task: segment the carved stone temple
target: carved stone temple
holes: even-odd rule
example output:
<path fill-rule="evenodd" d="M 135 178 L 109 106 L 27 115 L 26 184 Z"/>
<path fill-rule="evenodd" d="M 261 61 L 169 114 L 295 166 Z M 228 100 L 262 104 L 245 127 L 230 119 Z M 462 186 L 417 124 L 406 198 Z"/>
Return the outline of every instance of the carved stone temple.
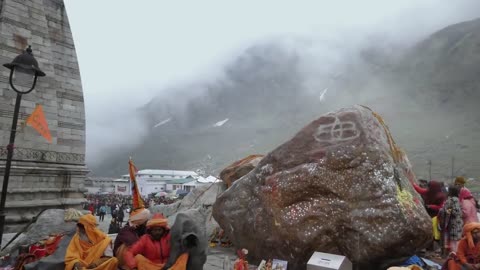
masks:
<path fill-rule="evenodd" d="M 15 231 L 21 228 L 20 224 L 28 222 L 43 209 L 79 207 L 84 200 L 84 183 L 87 170 L 85 163 L 85 110 L 79 69 L 73 40 L 63 0 L 0 0 L 0 65 L 10 62 L 30 45 L 42 71 L 46 73 L 46 77 L 40 77 L 34 90 L 22 97 L 14 153 L 9 182 L 6 206 L 6 225 L 5 232 Z M 8 84 L 9 72 L 7 68 L 0 66 L 0 181 L 3 181 L 7 152 L 6 148 L 9 139 L 16 94 Z M 52 137 L 51 144 L 31 127 L 24 125 L 26 119 L 32 112 L 37 104 L 42 105 Z"/>

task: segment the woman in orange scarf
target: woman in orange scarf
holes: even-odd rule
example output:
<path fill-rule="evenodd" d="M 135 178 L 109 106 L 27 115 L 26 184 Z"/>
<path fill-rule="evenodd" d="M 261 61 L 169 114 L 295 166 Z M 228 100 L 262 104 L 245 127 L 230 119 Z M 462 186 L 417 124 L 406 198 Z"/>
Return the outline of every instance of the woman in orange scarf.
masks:
<path fill-rule="evenodd" d="M 96 227 L 97 225 L 96 219 L 92 214 L 87 214 L 79 218 L 77 225 L 77 233 L 74 235 L 67 248 L 65 258 L 65 270 L 95 269 L 98 270 L 117 270 L 117 259 L 114 257 L 107 257 L 103 255 L 108 248 L 111 248 L 111 239 L 104 233 Z"/>
<path fill-rule="evenodd" d="M 450 258 L 447 260 L 448 270 L 478 269 L 480 269 L 480 223 L 474 222 L 465 225 L 463 229 L 463 233 L 464 237 L 459 241 L 456 256 L 458 258 Z"/>

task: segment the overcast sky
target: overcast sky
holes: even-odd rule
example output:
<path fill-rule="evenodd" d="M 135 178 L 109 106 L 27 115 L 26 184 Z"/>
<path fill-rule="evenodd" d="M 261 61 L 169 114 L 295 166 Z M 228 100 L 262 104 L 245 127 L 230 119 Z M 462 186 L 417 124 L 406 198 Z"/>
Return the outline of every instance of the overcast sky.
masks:
<path fill-rule="evenodd" d="M 86 108 L 87 142 L 87 162 L 98 162 L 100 152 L 109 150 L 105 146 L 109 144 L 120 146 L 127 143 L 132 134 L 131 122 L 120 119 L 146 102 L 157 93 L 168 86 L 198 80 L 218 77 L 225 65 L 253 44 L 277 37 L 310 37 L 317 40 L 323 40 L 345 38 L 345 43 L 357 40 L 364 35 L 375 33 L 385 34 L 397 42 L 409 43 L 447 25 L 480 16 L 479 0 L 462 0 L 450 1 L 440 0 L 354 1 L 229 1 L 221 0 L 217 1 L 103 0 L 65 0 L 66 7 L 74 39 L 82 80 Z M 139 123 L 134 129 L 143 128 Z M 124 134 L 117 138 L 114 134 Z"/>

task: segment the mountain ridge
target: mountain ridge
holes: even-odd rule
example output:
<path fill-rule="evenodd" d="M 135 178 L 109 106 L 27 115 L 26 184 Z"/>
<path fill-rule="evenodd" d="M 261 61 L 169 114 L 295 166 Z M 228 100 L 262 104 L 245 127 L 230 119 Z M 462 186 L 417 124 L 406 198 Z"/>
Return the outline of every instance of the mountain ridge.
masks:
<path fill-rule="evenodd" d="M 441 29 L 405 51 L 394 51 L 374 46 L 363 48 L 354 56 L 335 74 L 316 72 L 314 68 L 309 76 L 304 70 L 305 57 L 300 50 L 293 50 L 279 46 L 272 42 L 251 47 L 229 65 L 222 77 L 199 85 L 191 84 L 177 90 L 183 98 L 193 88 L 204 89 L 193 96 L 180 102 L 171 96 L 164 95 L 153 99 L 138 111 L 151 127 L 169 118 L 169 122 L 157 128 L 152 128 L 142 143 L 134 149 L 117 153 L 98 166 L 91 166 L 95 174 L 116 176 L 127 173 L 127 166 L 121 160 L 122 156 L 133 156 L 139 167 L 197 170 L 215 175 L 223 168 L 234 161 L 250 154 L 265 154 L 290 138 L 304 126 L 326 112 L 359 103 L 367 105 L 384 117 L 399 145 L 405 149 L 418 175 L 425 178 L 429 178 L 428 160 L 433 162 L 432 178 L 448 179 L 454 174 L 465 174 L 480 179 L 480 164 L 475 157 L 480 153 L 480 146 L 470 136 L 480 133 L 480 114 L 476 106 L 480 98 L 480 78 L 477 73 L 480 68 L 480 19 L 457 24 Z M 454 165 L 452 174 L 448 169 L 452 156 L 460 168 Z M 221 127 L 212 127 L 215 123 L 226 118 L 230 119 Z M 469 72 L 457 74 L 456 69 Z"/>

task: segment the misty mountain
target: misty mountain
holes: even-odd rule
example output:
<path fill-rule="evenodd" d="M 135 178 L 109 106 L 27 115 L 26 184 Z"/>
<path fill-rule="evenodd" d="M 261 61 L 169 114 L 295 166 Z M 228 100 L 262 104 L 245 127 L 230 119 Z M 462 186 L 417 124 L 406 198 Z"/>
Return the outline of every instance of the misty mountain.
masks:
<path fill-rule="evenodd" d="M 452 174 L 464 174 L 469 177 L 480 178 L 480 144 L 477 139 L 480 135 L 480 111 L 476 107 L 480 99 L 480 19 L 450 26 L 435 33 L 410 48 L 397 47 L 377 36 L 355 51 L 342 50 L 342 43 L 334 44 L 335 50 L 346 57 L 340 65 L 325 55 L 308 55 L 302 46 L 294 47 L 275 41 L 259 44 L 248 49 L 226 67 L 223 75 L 213 80 L 183 85 L 168 89 L 137 111 L 147 123 L 147 137 L 133 149 L 119 149 L 101 164 L 89 165 L 95 175 L 117 176 L 127 172 L 127 158 L 132 155 L 138 168 L 178 169 L 199 170 L 216 175 L 223 167 L 250 154 L 265 154 L 292 137 L 299 129 L 326 112 L 355 104 L 367 105 L 384 117 L 399 145 L 404 148 L 412 162 L 418 176 L 446 179 Z"/>

